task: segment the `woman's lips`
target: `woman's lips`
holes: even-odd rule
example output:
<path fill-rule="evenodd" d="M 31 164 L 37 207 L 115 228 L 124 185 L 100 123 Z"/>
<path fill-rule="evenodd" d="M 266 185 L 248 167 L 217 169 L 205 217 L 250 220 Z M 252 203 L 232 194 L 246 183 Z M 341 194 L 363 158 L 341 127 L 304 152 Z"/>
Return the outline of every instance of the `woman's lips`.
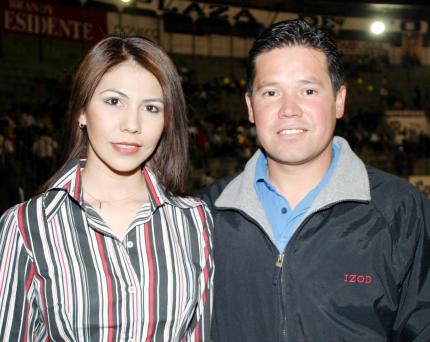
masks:
<path fill-rule="evenodd" d="M 142 145 L 136 144 L 138 143 L 119 142 L 117 143 L 112 143 L 113 149 L 121 153 L 130 154 L 132 154 L 138 152 L 141 146 Z"/>

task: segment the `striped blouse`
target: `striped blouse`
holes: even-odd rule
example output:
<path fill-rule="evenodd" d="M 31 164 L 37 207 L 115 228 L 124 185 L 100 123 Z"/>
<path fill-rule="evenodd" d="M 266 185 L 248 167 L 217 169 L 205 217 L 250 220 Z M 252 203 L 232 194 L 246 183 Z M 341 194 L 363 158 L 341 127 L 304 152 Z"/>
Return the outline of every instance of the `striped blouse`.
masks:
<path fill-rule="evenodd" d="M 142 206 L 122 242 L 115 236 L 91 206 L 83 202 L 80 172 L 86 160 L 77 160 L 64 168 L 52 187 L 43 194 L 10 209 L 0 218 L 0 341 L 209 341 L 212 304 L 212 286 L 213 264 L 211 245 L 212 218 L 203 202 L 192 198 L 168 196 L 157 183 L 153 174 L 145 168 L 144 173 L 150 194 L 150 202 Z"/>

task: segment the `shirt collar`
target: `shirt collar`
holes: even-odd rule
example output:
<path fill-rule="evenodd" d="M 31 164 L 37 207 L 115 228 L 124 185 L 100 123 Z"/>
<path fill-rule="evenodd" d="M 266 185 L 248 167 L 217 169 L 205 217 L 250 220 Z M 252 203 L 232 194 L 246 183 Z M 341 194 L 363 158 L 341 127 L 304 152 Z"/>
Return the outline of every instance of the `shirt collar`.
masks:
<path fill-rule="evenodd" d="M 166 203 L 173 204 L 170 197 L 169 197 L 161 186 L 157 181 L 155 175 L 146 167 L 142 170 L 147 184 L 150 201 L 153 208 L 156 208 L 165 204 Z"/>
<path fill-rule="evenodd" d="M 267 158 L 265 153 L 261 153 L 257 160 L 255 171 L 255 176 L 254 181 L 256 185 L 259 182 L 264 182 L 268 189 L 276 192 L 276 190 L 270 181 L 267 170 L 268 170 L 267 165 L 268 165 Z M 337 163 L 340 153 L 340 148 L 333 141 L 332 148 L 332 153 L 333 157 L 329 168 L 320 184 L 323 188 L 333 172 L 336 167 Z"/>
<path fill-rule="evenodd" d="M 336 168 L 340 154 L 340 149 L 338 145 L 334 142 L 332 144 L 332 160 L 329 168 L 326 173 L 324 177 L 321 181 L 318 186 L 320 189 L 325 187 L 329 180 L 330 180 L 331 176 Z"/>
<path fill-rule="evenodd" d="M 81 172 L 85 165 L 87 159 L 86 154 L 82 154 L 69 162 L 59 171 L 59 172 L 49 187 L 47 191 L 47 195 L 61 191 L 65 192 L 83 208 L 83 200 L 82 179 Z M 143 172 L 148 188 L 149 196 L 152 207 L 155 209 L 166 204 L 168 204 L 182 208 L 191 208 L 201 205 L 201 202 L 196 199 L 189 197 L 176 197 L 168 193 L 161 184 L 159 184 L 154 174 L 150 171 L 148 167 L 144 167 Z"/>
<path fill-rule="evenodd" d="M 149 195 L 151 203 L 153 208 L 157 208 L 166 204 L 174 206 L 183 209 L 187 209 L 197 207 L 202 205 L 202 201 L 197 198 L 193 197 L 183 197 L 175 196 L 165 190 L 163 186 L 158 182 L 156 177 L 152 171 L 149 168 L 145 167 L 143 171 L 146 181 L 148 188 Z"/>
<path fill-rule="evenodd" d="M 267 179 L 267 159 L 264 153 L 261 153 L 261 154 L 257 160 L 255 171 L 255 180 L 256 182 L 261 181 L 266 181 Z"/>
<path fill-rule="evenodd" d="M 75 158 L 66 163 L 62 169 L 60 170 L 47 190 L 48 195 L 53 192 L 61 191 L 65 192 L 72 198 L 82 206 L 83 202 L 83 197 L 81 179 L 81 169 L 85 166 L 86 160 L 86 156 L 87 155 L 83 154 Z"/>
<path fill-rule="evenodd" d="M 275 191 L 268 177 L 267 166 L 268 166 L 266 154 L 262 153 L 261 154 L 257 160 L 255 172 L 255 180 L 254 178 L 255 184 L 256 184 L 260 182 L 263 182 L 269 190 L 274 191 Z"/>

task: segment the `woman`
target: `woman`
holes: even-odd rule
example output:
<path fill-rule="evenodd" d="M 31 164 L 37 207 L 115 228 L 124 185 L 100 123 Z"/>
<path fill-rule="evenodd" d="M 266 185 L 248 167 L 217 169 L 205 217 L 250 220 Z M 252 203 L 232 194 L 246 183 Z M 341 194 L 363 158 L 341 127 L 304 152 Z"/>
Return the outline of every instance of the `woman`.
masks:
<path fill-rule="evenodd" d="M 210 236 L 212 221 L 205 205 L 196 199 L 173 196 L 181 190 L 187 162 L 187 132 L 184 99 L 178 75 L 170 59 L 160 48 L 144 38 L 134 37 L 108 37 L 93 47 L 81 63 L 74 81 L 69 107 L 71 139 L 71 151 L 65 164 L 50 181 L 42 194 L 12 208 L 3 215 L 0 222 L 0 340 L 15 341 L 181 341 L 208 340 L 212 298 L 212 258 Z"/>

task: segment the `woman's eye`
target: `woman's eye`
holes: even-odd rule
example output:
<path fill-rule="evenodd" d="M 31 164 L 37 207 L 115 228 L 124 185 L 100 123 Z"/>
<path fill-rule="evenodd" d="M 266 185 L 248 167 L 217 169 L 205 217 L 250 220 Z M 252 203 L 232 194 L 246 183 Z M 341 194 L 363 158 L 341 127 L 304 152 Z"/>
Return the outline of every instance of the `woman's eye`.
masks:
<path fill-rule="evenodd" d="M 111 105 L 118 105 L 120 102 L 121 101 L 117 98 L 110 98 L 106 100 L 106 104 L 107 103 Z"/>
<path fill-rule="evenodd" d="M 160 110 L 157 106 L 153 105 L 147 105 L 146 108 L 147 111 L 154 113 L 158 113 Z"/>
<path fill-rule="evenodd" d="M 305 95 L 312 95 L 316 93 L 317 92 L 313 89 L 306 89 L 305 91 Z"/>

